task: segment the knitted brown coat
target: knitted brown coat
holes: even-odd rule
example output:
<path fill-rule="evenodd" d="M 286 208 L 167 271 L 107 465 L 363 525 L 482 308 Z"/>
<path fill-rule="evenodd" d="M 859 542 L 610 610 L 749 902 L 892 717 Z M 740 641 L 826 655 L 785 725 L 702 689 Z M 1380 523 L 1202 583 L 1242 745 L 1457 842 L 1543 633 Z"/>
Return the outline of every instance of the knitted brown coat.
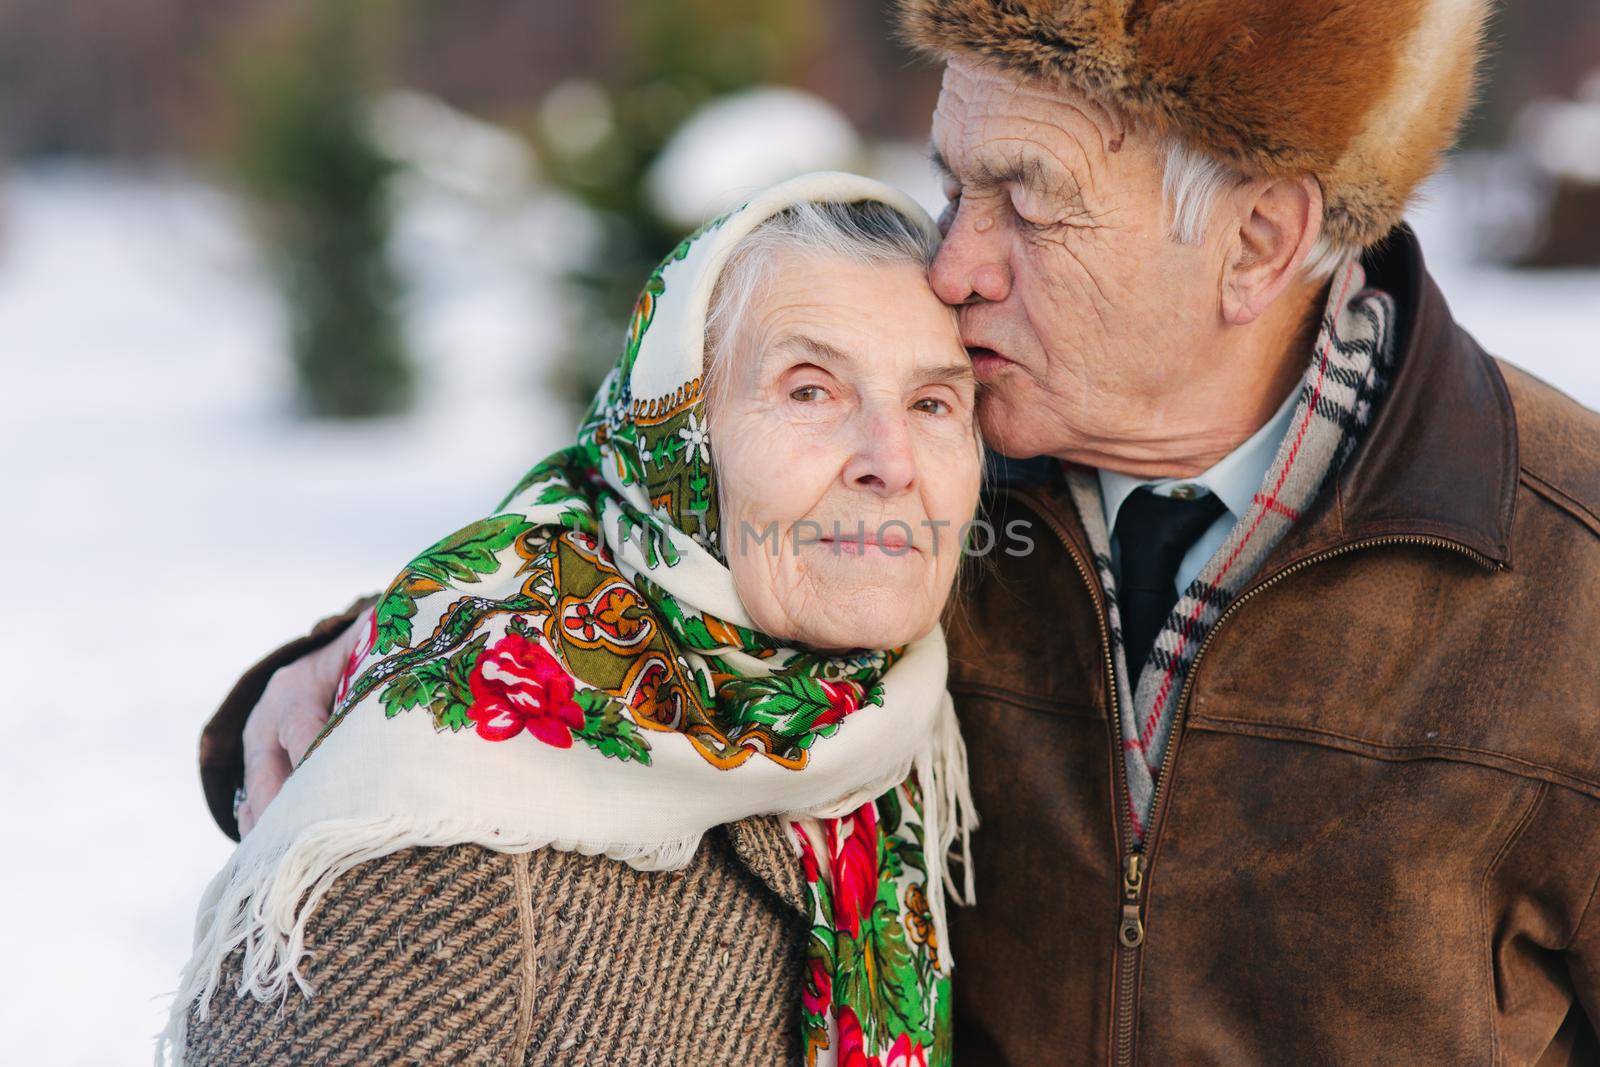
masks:
<path fill-rule="evenodd" d="M 241 952 L 233 954 L 206 1020 L 190 1017 L 184 1063 L 203 1065 L 511 1064 L 736 1065 L 791 1063 L 799 1059 L 798 1018 L 805 935 L 804 888 L 798 862 L 777 819 L 759 817 L 713 830 L 688 868 L 675 872 L 640 872 L 616 861 L 549 850 L 510 856 L 475 846 L 407 850 L 364 864 L 342 877 L 312 915 L 304 972 L 316 990 L 309 998 L 292 989 L 285 1006 L 237 996 Z"/>

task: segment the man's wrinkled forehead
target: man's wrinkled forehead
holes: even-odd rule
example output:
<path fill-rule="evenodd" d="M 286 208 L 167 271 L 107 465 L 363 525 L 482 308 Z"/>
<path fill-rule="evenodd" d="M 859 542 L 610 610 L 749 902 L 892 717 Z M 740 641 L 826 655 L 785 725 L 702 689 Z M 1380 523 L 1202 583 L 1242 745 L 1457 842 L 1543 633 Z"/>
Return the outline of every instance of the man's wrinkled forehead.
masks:
<path fill-rule="evenodd" d="M 933 121 L 932 140 L 937 157 L 957 178 L 974 181 L 989 174 L 1041 169 L 1064 171 L 1082 184 L 1092 180 L 1096 171 L 1104 167 L 1107 154 L 1120 150 L 1126 131 L 1124 123 L 1106 107 L 1064 87 L 1018 76 L 959 55 L 947 63 Z"/>

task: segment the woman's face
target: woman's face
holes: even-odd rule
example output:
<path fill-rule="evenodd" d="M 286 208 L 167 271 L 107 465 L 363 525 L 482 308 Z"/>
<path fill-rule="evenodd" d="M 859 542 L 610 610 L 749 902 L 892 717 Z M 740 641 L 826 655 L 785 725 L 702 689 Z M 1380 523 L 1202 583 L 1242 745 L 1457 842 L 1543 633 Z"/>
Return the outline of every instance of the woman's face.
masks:
<path fill-rule="evenodd" d="M 822 649 L 894 647 L 931 631 L 949 594 L 960 557 L 960 528 L 974 516 L 980 481 L 980 457 L 974 422 L 974 378 L 951 311 L 930 290 L 922 270 L 913 264 L 867 265 L 839 259 L 781 253 L 768 285 L 756 294 L 729 346 L 711 421 L 721 495 L 721 539 L 738 593 L 757 628 L 775 637 Z"/>

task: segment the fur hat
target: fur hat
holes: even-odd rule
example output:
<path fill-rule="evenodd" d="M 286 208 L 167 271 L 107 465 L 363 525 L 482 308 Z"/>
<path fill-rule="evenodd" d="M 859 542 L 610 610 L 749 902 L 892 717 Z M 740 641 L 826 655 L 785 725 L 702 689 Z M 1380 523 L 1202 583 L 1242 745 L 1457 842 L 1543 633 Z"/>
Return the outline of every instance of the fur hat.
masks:
<path fill-rule="evenodd" d="M 915 48 L 944 60 L 960 53 L 1018 73 L 1067 84 L 1256 177 L 1311 172 L 1323 186 L 1325 237 L 1340 244 L 1365 246 L 1379 240 L 1400 220 L 1408 199 L 1450 146 L 1472 97 L 1487 0 L 899 0 L 901 31 Z"/>

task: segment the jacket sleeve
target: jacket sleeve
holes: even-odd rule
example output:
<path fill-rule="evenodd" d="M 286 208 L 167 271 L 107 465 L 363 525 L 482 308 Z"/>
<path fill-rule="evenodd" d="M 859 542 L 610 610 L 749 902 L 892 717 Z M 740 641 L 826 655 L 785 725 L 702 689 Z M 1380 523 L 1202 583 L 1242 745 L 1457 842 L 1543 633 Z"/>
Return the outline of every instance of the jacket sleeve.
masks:
<path fill-rule="evenodd" d="M 275 671 L 325 646 L 353 622 L 356 617 L 377 599 L 373 595 L 358 600 L 343 612 L 321 620 L 307 633 L 275 650 L 244 673 L 202 730 L 199 745 L 199 765 L 201 782 L 207 805 L 217 825 L 230 838 L 238 841 L 239 833 L 233 810 L 233 798 L 244 777 L 242 734 L 248 717 Z"/>

